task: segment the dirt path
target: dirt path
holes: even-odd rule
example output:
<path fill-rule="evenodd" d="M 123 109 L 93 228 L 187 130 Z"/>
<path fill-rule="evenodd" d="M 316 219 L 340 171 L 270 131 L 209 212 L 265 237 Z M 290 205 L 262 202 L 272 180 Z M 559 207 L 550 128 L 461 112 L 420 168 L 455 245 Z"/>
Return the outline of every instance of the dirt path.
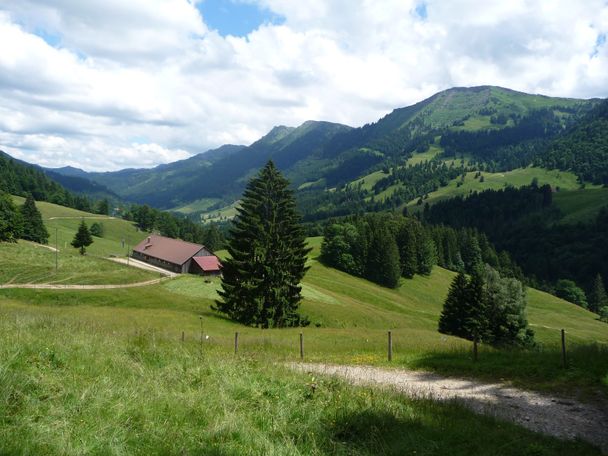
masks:
<path fill-rule="evenodd" d="M 162 277 L 164 278 L 154 279 L 142 282 L 123 284 L 93 285 L 72 285 L 50 284 L 15 284 L 11 283 L 0 285 L 0 289 L 7 288 L 32 289 L 51 289 L 58 290 L 62 289 L 73 290 L 91 290 L 110 289 L 129 288 L 146 286 L 156 284 L 168 279 L 170 277 Z"/>
<path fill-rule="evenodd" d="M 115 219 L 115 217 L 111 216 L 97 215 L 99 216 L 61 216 L 49 217 L 48 220 L 65 219 Z"/>
<path fill-rule="evenodd" d="M 127 258 L 110 257 L 109 260 L 122 264 L 141 269 L 149 271 L 157 272 L 164 275 L 172 278 L 177 276 L 180 274 L 175 273 L 153 265 L 131 258 L 127 262 Z"/>
<path fill-rule="evenodd" d="M 579 438 L 601 448 L 604 453 L 608 455 L 608 408 L 599 404 L 591 405 L 561 398 L 522 390 L 498 383 L 490 384 L 468 380 L 442 377 L 432 373 L 416 371 L 384 369 L 375 367 L 316 364 L 290 364 L 292 368 L 305 372 L 342 377 L 351 383 L 358 385 L 371 385 L 392 388 L 411 397 L 438 400 L 455 400 L 477 413 L 489 415 L 516 423 L 526 428 L 562 439 L 572 439 Z"/>

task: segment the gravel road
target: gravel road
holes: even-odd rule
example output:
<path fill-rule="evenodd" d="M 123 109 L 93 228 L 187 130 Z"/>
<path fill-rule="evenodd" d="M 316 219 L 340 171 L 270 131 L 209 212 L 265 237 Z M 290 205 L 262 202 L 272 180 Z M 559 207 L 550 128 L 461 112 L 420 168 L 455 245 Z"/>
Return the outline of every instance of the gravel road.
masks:
<path fill-rule="evenodd" d="M 304 372 L 342 377 L 352 384 L 392 388 L 411 397 L 438 400 L 455 400 L 477 413 L 494 416 L 498 418 L 516 423 L 531 430 L 563 439 L 572 439 L 579 438 L 601 448 L 604 453 L 608 455 L 608 409 L 605 404 L 584 404 L 573 400 L 518 389 L 499 383 L 485 383 L 469 380 L 443 377 L 427 372 L 368 367 L 302 363 L 289 365 L 293 368 Z"/>

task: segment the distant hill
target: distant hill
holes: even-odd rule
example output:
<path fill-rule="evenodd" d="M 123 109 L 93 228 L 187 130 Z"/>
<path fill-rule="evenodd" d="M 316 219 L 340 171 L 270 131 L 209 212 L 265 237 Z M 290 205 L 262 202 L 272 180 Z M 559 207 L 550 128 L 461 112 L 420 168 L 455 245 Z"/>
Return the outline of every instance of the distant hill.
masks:
<path fill-rule="evenodd" d="M 62 180 L 60 175 L 50 176 L 39 167 L 14 158 L 0 150 L 0 190 L 13 195 L 24 196 L 31 194 L 38 201 L 47 201 L 79 209 L 91 210 L 91 202 L 87 196 L 75 194 L 70 191 L 52 177 Z M 85 179 L 77 178 L 70 178 L 78 181 L 84 188 L 96 188 L 100 186 Z"/>
<path fill-rule="evenodd" d="M 527 167 L 531 164 L 585 174 L 585 168 L 544 155 L 548 148 L 558 149 L 556 139 L 576 134 L 577 125 L 584 130 L 585 124 L 593 121 L 600 100 L 583 100 L 532 95 L 494 86 L 448 89 L 411 106 L 396 109 L 374 123 L 357 128 L 328 122 L 308 121 L 297 127 L 278 126 L 249 146 L 226 146 L 180 161 L 147 169 L 127 169 L 115 172 L 89 173 L 70 167 L 51 170 L 66 176 L 88 179 L 108 188 L 122 199 L 163 209 L 177 209 L 190 214 L 216 214 L 229 207 L 239 198 L 248 179 L 269 159 L 273 159 L 298 191 L 299 204 L 307 220 L 320 220 L 328 217 L 356 212 L 400 209 L 418 198 L 454 183 L 459 173 L 477 172 L 500 173 Z M 444 169 L 443 163 L 460 169 Z M 594 131 L 601 131 L 602 122 Z M 65 182 L 74 188 L 78 184 Z"/>

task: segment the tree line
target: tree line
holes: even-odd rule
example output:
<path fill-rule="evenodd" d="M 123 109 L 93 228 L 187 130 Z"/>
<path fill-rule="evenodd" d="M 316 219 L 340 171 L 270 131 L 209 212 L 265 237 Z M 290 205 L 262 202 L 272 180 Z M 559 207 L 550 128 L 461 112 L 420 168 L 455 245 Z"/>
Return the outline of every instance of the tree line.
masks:
<path fill-rule="evenodd" d="M 553 203 L 553 190 L 547 185 L 540 187 L 535 184 L 520 189 L 510 188 L 474 193 L 466 198 L 458 197 L 436 203 L 422 213 L 426 223 L 447 225 L 455 228 L 472 227 L 482 232 L 499 249 L 507 251 L 521 268 L 529 285 L 539 288 L 599 313 L 605 306 L 597 296 L 598 285 L 608 278 L 608 229 L 608 207 L 600 211 L 594 220 L 585 223 L 565 224 L 560 221 L 562 214 Z"/>
<path fill-rule="evenodd" d="M 0 241 L 9 242 L 15 242 L 19 239 L 23 239 L 42 244 L 48 244 L 49 234 L 45 227 L 40 213 L 36 206 L 35 201 L 31 194 L 27 196 L 23 204 L 19 206 L 15 205 L 12 198 L 9 194 L 0 191 Z"/>
<path fill-rule="evenodd" d="M 458 230 L 447 226 L 431 226 L 422 223 L 417 219 L 394 214 L 368 214 L 359 216 L 352 216 L 328 222 L 324 232 L 324 238 L 321 249 L 321 260 L 324 264 L 388 287 L 398 287 L 401 277 L 412 278 L 415 274 L 428 275 L 436 264 L 451 270 L 471 273 L 487 262 L 507 277 L 521 277 L 521 271 L 507 252 L 498 252 L 489 241 L 486 235 L 470 228 Z"/>
<path fill-rule="evenodd" d="M 97 212 L 107 206 L 106 215 L 109 210 L 109 204 L 106 199 L 104 204 L 100 204 L 83 195 L 71 193 L 58 183 L 49 178 L 43 171 L 32 166 L 21 163 L 0 151 L 0 190 L 13 195 L 25 197 L 30 195 L 37 201 L 45 201 L 64 206 L 88 212 Z"/>

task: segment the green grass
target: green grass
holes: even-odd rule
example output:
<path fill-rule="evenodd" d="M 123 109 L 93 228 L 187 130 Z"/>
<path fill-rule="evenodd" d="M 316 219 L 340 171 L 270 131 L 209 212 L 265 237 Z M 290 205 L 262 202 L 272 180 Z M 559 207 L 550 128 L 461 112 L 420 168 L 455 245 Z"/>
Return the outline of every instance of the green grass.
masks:
<path fill-rule="evenodd" d="M 54 251 L 27 241 L 20 241 L 16 243 L 0 243 L 0 283 L 27 284 L 42 283 L 67 285 L 78 284 L 124 284 L 144 281 L 159 277 L 158 275 L 150 272 L 125 266 L 102 258 L 80 255 L 71 251 L 66 252 L 60 251 L 57 255 L 57 273 L 55 269 L 56 255 Z"/>
<path fill-rule="evenodd" d="M 171 209 L 171 211 L 177 212 L 185 214 L 191 214 L 197 212 L 203 212 L 207 210 L 211 206 L 215 204 L 220 200 L 216 198 L 204 198 L 202 199 L 196 200 L 185 205 Z"/>
<path fill-rule="evenodd" d="M 411 400 L 392 392 L 351 386 L 332 378 L 316 378 L 270 363 L 251 352 L 236 357 L 207 340 L 201 357 L 198 343 L 164 339 L 154 331 L 120 331 L 100 326 L 93 315 L 59 317 L 52 309 L 24 308 L 17 314 L 3 305 L 0 309 L 0 454 L 124 454 L 293 455 L 376 454 L 469 455 L 600 455 L 599 451 L 581 442 L 564 442 L 538 435 L 511 424 L 475 415 L 456 404 L 442 404 L 419 400 Z"/>
<path fill-rule="evenodd" d="M 241 201 L 237 201 L 221 209 L 208 212 L 201 213 L 200 217 L 203 223 L 214 223 L 229 220 L 235 217 L 237 213 L 237 208 Z"/>
<path fill-rule="evenodd" d="M 128 250 L 146 237 L 147 233 L 138 230 L 133 223 L 121 219 L 93 214 L 45 202 L 36 202 L 50 235 L 49 246 L 58 247 L 58 272 L 55 274 L 55 254 L 52 250 L 26 242 L 15 244 L 0 243 L 0 282 L 25 283 L 86 284 L 123 284 L 143 281 L 158 277 L 155 273 L 127 267 L 108 260 L 107 256 L 126 257 Z M 89 228 L 93 222 L 103 223 L 104 233 L 103 238 L 93 237 L 93 244 L 87 248 L 87 254 L 83 257 L 71 245 L 72 240 L 83 217 Z M 22 204 L 25 199 L 18 197 L 13 197 L 17 204 Z"/>
<path fill-rule="evenodd" d="M 454 273 L 437 267 L 429 277 L 416 276 L 413 280 L 403 280 L 400 289 L 388 289 L 324 266 L 314 259 L 318 252 L 321 238 L 312 238 L 311 268 L 304 281 L 302 311 L 313 323 L 304 330 L 307 360 L 385 365 L 386 330 L 393 330 L 395 349 L 394 364 L 415 368 L 425 368 L 449 374 L 499 379 L 504 378 L 522 387 L 570 392 L 578 388 L 592 394 L 598 390 L 608 391 L 608 357 L 593 351 L 594 344 L 608 345 L 608 327 L 588 311 L 542 292 L 529 290 L 528 314 L 530 322 L 542 346 L 541 350 L 511 352 L 508 357 L 488 347 L 481 347 L 481 361 L 475 365 L 470 360 L 470 343 L 459 338 L 443 336 L 437 332 L 437 320 Z M 0 290 L 0 302 L 17 312 L 34 307 L 64 320 L 93 318 L 98 326 L 119 331 L 129 331 L 136 327 L 156 331 L 160 338 L 176 340 L 184 330 L 189 339 L 196 338 L 202 316 L 206 332 L 218 347 L 230 352 L 235 331 L 240 331 L 242 352 L 263 354 L 271 359 L 291 360 L 297 356 L 297 342 L 300 329 L 264 330 L 239 326 L 213 311 L 211 307 L 217 297 L 218 279 L 206 281 L 199 277 L 184 276 L 170 282 L 138 289 L 102 290 L 96 291 Z M 580 354 L 573 354 L 571 369 L 563 370 L 559 360 L 560 330 L 563 326 L 567 332 L 568 342 L 572 349 L 580 346 Z M 531 371 L 526 368 L 532 363 L 539 367 Z"/>
<path fill-rule="evenodd" d="M 471 172 L 467 173 L 464 184 L 459 187 L 460 177 L 449 182 L 447 186 L 439 188 L 437 191 L 429 193 L 429 197 L 425 202 L 432 204 L 436 202 L 457 196 L 464 196 L 476 191 L 482 191 L 490 189 L 498 190 L 510 185 L 516 187 L 521 187 L 530 184 L 534 178 L 538 179 L 540 185 L 549 184 L 553 187 L 559 187 L 564 190 L 573 190 L 579 188 L 576 176 L 572 173 L 556 170 L 549 170 L 542 168 L 529 167 L 525 168 L 521 168 L 502 173 L 491 173 L 483 172 L 484 182 L 474 178 L 476 172 Z M 407 206 L 415 206 L 418 198 L 409 202 Z"/>
<path fill-rule="evenodd" d="M 104 234 L 102 238 L 93 237 L 94 243 L 86 249 L 89 256 L 106 257 L 110 256 L 125 257 L 128 249 L 143 240 L 148 234 L 140 230 L 131 222 L 117 218 L 89 213 L 45 202 L 35 202 L 41 213 L 46 227 L 50 235 L 49 240 L 49 246 L 57 245 L 62 253 L 74 253 L 78 252 L 70 244 L 83 218 L 89 227 L 95 222 L 103 224 Z M 17 204 L 22 204 L 23 198 L 13 197 Z"/>
<path fill-rule="evenodd" d="M 421 163 L 425 161 L 429 161 L 441 154 L 444 151 L 441 147 L 431 143 L 428 150 L 422 153 L 414 153 L 412 157 L 407 160 L 407 165 L 415 165 Z"/>
<path fill-rule="evenodd" d="M 588 222 L 594 219 L 601 209 L 608 206 L 608 188 L 586 188 L 577 190 L 563 191 L 554 194 L 553 199 L 554 204 L 561 210 L 565 217 L 561 219 L 561 223 L 569 223 Z"/>

